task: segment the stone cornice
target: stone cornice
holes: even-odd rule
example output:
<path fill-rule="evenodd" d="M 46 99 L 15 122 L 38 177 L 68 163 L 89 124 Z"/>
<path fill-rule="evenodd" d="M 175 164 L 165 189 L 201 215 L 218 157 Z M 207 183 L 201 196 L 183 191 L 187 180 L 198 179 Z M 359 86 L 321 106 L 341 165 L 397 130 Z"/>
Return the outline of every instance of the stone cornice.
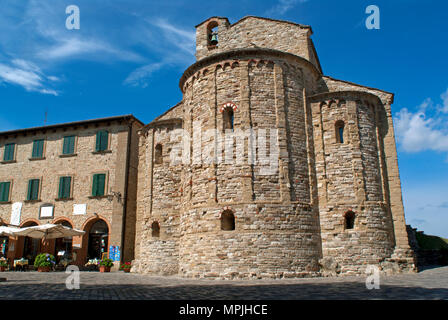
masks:
<path fill-rule="evenodd" d="M 139 132 L 143 133 L 152 128 L 154 128 L 166 125 L 166 126 L 173 125 L 182 125 L 183 121 L 183 119 L 179 118 L 169 118 L 171 119 L 167 119 L 154 121 L 148 124 L 139 130 Z"/>
<path fill-rule="evenodd" d="M 179 86 L 183 94 L 184 93 L 183 88 L 187 79 L 194 75 L 197 71 L 214 63 L 222 61 L 267 57 L 265 59 L 273 59 L 277 58 L 296 61 L 306 65 L 319 77 L 323 76 L 316 66 L 306 59 L 302 57 L 293 54 L 272 49 L 262 48 L 245 48 L 243 49 L 234 49 L 205 57 L 188 67 L 183 74 L 179 82 Z"/>
<path fill-rule="evenodd" d="M 349 90 L 345 91 L 337 91 L 321 93 L 313 95 L 307 97 L 308 102 L 318 102 L 328 100 L 339 100 L 343 99 L 348 100 L 357 100 L 362 98 L 365 99 L 373 99 L 377 102 L 381 103 L 381 98 L 376 95 L 372 93 L 364 91 Z"/>

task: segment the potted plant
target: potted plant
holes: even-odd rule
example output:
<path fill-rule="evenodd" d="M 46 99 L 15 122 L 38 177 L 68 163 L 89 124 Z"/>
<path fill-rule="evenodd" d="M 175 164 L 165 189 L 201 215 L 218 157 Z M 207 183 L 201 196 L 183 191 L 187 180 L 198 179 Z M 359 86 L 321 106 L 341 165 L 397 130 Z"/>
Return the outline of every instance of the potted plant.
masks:
<path fill-rule="evenodd" d="M 120 269 L 127 273 L 129 273 L 131 269 L 131 262 L 126 262 L 122 264 Z"/>
<path fill-rule="evenodd" d="M 2 259 L 0 259 L 0 272 L 4 272 L 5 270 L 8 265 L 6 261 Z"/>
<path fill-rule="evenodd" d="M 55 264 L 55 257 L 52 255 L 48 253 L 44 253 L 37 255 L 34 262 L 34 266 L 38 269 L 38 272 L 50 272 Z"/>
<path fill-rule="evenodd" d="M 113 265 L 113 261 L 110 259 L 104 259 L 100 261 L 99 266 L 100 272 L 110 272 L 110 270 Z"/>

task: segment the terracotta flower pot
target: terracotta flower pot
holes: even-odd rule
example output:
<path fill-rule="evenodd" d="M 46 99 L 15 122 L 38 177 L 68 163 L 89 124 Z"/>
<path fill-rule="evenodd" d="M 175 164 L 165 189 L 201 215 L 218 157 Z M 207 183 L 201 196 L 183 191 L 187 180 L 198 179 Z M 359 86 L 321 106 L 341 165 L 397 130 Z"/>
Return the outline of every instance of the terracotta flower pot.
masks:
<path fill-rule="evenodd" d="M 126 273 L 130 273 L 130 269 L 131 270 L 129 267 L 128 269 L 124 269 L 122 270 Z"/>
<path fill-rule="evenodd" d="M 101 273 L 108 272 L 110 272 L 111 268 L 111 267 L 104 266 L 100 266 L 99 269 Z"/>
<path fill-rule="evenodd" d="M 0 266 L 0 272 L 4 272 L 6 269 L 6 267 L 4 266 Z"/>
<path fill-rule="evenodd" d="M 38 267 L 38 272 L 49 272 L 51 271 L 51 267 L 47 266 L 40 266 L 42 267 Z"/>

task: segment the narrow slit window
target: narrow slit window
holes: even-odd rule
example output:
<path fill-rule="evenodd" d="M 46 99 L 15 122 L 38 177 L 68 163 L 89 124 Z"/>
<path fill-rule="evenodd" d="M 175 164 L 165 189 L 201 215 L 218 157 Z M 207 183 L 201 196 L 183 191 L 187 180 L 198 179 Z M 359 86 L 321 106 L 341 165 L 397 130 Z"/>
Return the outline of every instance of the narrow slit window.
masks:
<path fill-rule="evenodd" d="M 235 230 L 235 217 L 232 211 L 228 210 L 227 210 L 223 212 L 221 216 L 221 230 L 228 231 Z"/>
<path fill-rule="evenodd" d="M 345 125 L 343 121 L 339 120 L 340 121 L 337 121 L 335 125 L 336 137 L 336 142 L 339 143 L 344 143 L 344 129 Z"/>
<path fill-rule="evenodd" d="M 350 211 L 345 214 L 345 229 L 354 229 L 355 219 L 355 213 L 351 211 Z"/>
<path fill-rule="evenodd" d="M 223 126 L 224 131 L 228 129 L 232 130 L 233 132 L 234 128 L 234 113 L 232 108 L 230 107 L 228 107 L 224 109 L 223 114 Z"/>
<path fill-rule="evenodd" d="M 155 148 L 155 151 L 154 160 L 156 164 L 162 164 L 163 162 L 163 148 L 161 144 L 157 144 Z"/>
<path fill-rule="evenodd" d="M 156 221 L 154 221 L 151 226 L 152 232 L 152 237 L 159 237 L 160 235 L 160 226 L 158 222 Z"/>

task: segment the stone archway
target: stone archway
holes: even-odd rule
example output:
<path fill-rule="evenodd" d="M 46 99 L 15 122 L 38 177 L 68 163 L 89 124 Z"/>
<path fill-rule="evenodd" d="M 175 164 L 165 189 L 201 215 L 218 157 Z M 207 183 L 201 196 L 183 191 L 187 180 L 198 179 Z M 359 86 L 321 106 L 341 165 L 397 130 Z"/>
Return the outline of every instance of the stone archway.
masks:
<path fill-rule="evenodd" d="M 93 242 L 96 242 L 97 245 L 100 240 L 100 252 L 101 250 L 101 244 L 106 253 L 108 250 L 108 246 L 110 242 L 110 232 L 111 228 L 109 223 L 104 217 L 98 216 L 90 219 L 85 222 L 82 228 L 85 233 L 81 238 L 79 242 L 81 246 L 80 248 L 73 247 L 74 256 L 75 264 L 79 265 L 83 265 L 90 259 L 96 258 L 91 256 L 94 252 L 93 248 L 88 248 L 94 246 Z M 97 223 L 101 221 L 103 223 L 102 228 L 99 228 Z M 97 251 L 95 255 L 99 255 Z M 104 240 L 102 244 L 102 240 Z"/>

